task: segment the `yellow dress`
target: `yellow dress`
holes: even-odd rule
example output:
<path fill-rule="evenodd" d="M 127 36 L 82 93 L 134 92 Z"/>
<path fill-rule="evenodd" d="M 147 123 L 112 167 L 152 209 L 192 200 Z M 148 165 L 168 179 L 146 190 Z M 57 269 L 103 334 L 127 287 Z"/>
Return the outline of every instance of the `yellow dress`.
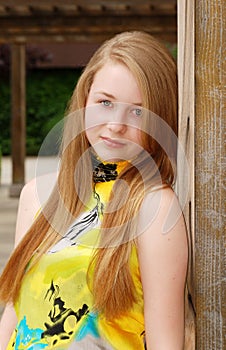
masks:
<path fill-rule="evenodd" d="M 131 270 L 137 293 L 137 302 L 125 315 L 115 319 L 107 320 L 103 314 L 94 312 L 93 307 L 93 297 L 87 282 L 87 271 L 94 249 L 92 245 L 86 244 L 86 237 L 97 236 L 101 218 L 96 200 L 103 205 L 107 200 L 114 181 L 114 176 L 104 182 L 96 182 L 95 187 L 95 194 L 91 201 L 92 209 L 79 217 L 63 238 L 42 257 L 38 263 L 26 272 L 17 302 L 15 306 L 18 322 L 7 348 L 19 350 L 60 349 L 109 350 L 113 349 L 122 350 L 144 350 L 144 333 L 143 296 L 136 247 L 133 247 L 130 259 Z M 119 162 L 117 170 L 119 173 L 121 164 Z M 77 241 L 73 240 L 76 235 Z M 79 241 L 80 236 L 84 238 Z M 88 230 L 86 225 L 88 222 Z"/>

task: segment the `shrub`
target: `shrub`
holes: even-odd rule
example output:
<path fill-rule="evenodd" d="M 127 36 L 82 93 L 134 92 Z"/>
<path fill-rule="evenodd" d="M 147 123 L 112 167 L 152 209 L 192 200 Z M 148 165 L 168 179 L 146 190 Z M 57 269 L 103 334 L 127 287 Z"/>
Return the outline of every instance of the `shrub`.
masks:
<path fill-rule="evenodd" d="M 81 71 L 80 69 L 42 70 L 33 70 L 28 72 L 26 85 L 26 130 L 27 134 L 26 141 L 26 151 L 27 155 L 37 155 L 41 145 L 45 137 L 49 131 L 56 123 L 62 119 L 68 102 Z M 4 155 L 10 154 L 10 126 L 11 122 L 10 93 L 9 79 L 5 77 L 2 81 L 0 85 L 1 106 L 0 111 L 0 144 Z"/>

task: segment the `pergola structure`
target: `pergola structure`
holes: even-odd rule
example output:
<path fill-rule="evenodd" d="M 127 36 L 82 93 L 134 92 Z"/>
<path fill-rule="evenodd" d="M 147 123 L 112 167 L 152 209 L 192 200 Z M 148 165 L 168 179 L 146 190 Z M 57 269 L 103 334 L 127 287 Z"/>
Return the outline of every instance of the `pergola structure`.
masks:
<path fill-rule="evenodd" d="M 180 198 L 188 197 L 184 211 L 192 243 L 191 283 L 195 297 L 196 323 L 196 344 L 184 349 L 189 350 L 222 350 L 226 348 L 226 335 L 225 256 L 225 167 L 224 136 L 225 132 L 224 95 L 225 87 L 223 76 L 225 60 L 225 43 L 224 39 L 225 19 L 225 11 L 224 0 L 178 0 L 177 5 L 175 0 L 123 0 L 119 1 L 105 0 L 38 0 L 0 0 L 0 43 L 12 43 L 12 140 L 13 176 L 12 193 L 18 193 L 24 181 L 25 131 L 25 43 L 50 41 L 61 42 L 69 41 L 80 42 L 100 42 L 118 32 L 125 30 L 144 30 L 169 42 L 175 42 L 178 33 L 179 120 L 179 140 L 183 147 L 190 166 L 189 173 L 180 162 L 178 172 L 178 193 Z M 186 177 L 190 177 L 189 194 L 183 183 Z M 175 30 L 178 17 L 178 31 Z"/>
<path fill-rule="evenodd" d="M 0 42 L 26 42 L 53 41 L 57 42 L 68 41 L 90 41 L 101 42 L 115 33 L 126 30 L 140 29 L 145 30 L 169 42 L 176 42 L 176 22 L 177 4 L 175 0 L 122 0 L 118 1 L 100 0 L 39 0 L 19 0 L 15 1 L 11 0 L 0 0 L 0 31 L 1 29 Z"/>

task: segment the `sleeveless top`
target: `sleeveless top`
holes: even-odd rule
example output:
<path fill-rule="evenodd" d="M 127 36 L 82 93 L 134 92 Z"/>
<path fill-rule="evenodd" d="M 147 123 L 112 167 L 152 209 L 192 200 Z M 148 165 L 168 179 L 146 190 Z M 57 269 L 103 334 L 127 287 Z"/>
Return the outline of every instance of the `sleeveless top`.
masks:
<path fill-rule="evenodd" d="M 136 247 L 133 246 L 130 258 L 131 274 L 137 291 L 137 302 L 122 316 L 113 319 L 93 310 L 93 296 L 87 281 L 87 270 L 95 248 L 90 245 L 86 244 L 86 237 L 98 236 L 101 219 L 101 209 L 107 201 L 114 182 L 118 174 L 125 166 L 126 161 L 114 164 L 104 163 L 94 165 L 94 188 L 93 197 L 90 204 L 91 209 L 80 216 L 70 227 L 63 238 L 42 256 L 38 263 L 28 269 L 24 277 L 19 296 L 15 304 L 18 322 L 8 345 L 7 350 L 13 349 L 18 350 L 60 349 L 107 350 L 144 350 L 144 331 L 143 298 Z"/>

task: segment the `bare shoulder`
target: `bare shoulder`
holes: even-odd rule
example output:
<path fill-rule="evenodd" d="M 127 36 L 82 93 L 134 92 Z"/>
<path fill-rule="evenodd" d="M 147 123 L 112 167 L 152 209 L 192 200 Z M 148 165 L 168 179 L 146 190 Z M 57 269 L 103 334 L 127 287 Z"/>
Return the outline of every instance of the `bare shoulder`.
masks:
<path fill-rule="evenodd" d="M 154 265 L 159 263 L 165 261 L 166 265 L 174 260 L 180 261 L 185 267 L 187 263 L 187 252 L 188 248 L 187 243 L 187 235 L 185 223 L 182 211 L 177 197 L 171 188 L 164 188 L 149 194 L 145 197 L 140 213 L 140 217 L 138 225 L 138 235 L 137 240 L 140 259 Z"/>
<path fill-rule="evenodd" d="M 36 178 L 34 178 L 26 184 L 25 185 L 23 188 L 21 192 L 20 197 L 19 205 L 23 205 L 27 204 L 28 208 L 31 201 L 33 202 L 36 198 Z"/>
<path fill-rule="evenodd" d="M 19 245 L 18 244 L 25 234 L 31 225 L 34 219 L 35 215 L 35 214 L 38 210 L 39 205 L 38 204 L 38 200 L 36 194 L 36 179 L 33 179 L 23 187 L 20 196 L 18 211 L 17 216 L 16 228 L 15 241 L 15 245 Z"/>
<path fill-rule="evenodd" d="M 149 194 L 146 197 L 140 212 L 140 218 L 138 228 L 140 231 L 137 238 L 138 251 L 141 266 L 146 270 L 151 266 L 154 267 L 164 266 L 165 271 L 170 266 L 173 268 L 179 264 L 185 272 L 187 265 L 188 246 L 187 243 L 187 235 L 185 223 L 182 211 L 179 204 L 177 197 L 173 191 L 167 187 Z"/>
<path fill-rule="evenodd" d="M 17 245 L 26 233 L 31 226 L 34 221 L 36 216 L 41 209 L 48 198 L 53 188 L 56 178 L 56 174 L 47 175 L 35 178 L 28 182 L 23 188 L 21 192 L 19 203 L 17 218 L 16 229 L 15 241 L 15 245 Z"/>
<path fill-rule="evenodd" d="M 184 229 L 185 229 L 182 210 L 179 203 L 178 199 L 175 193 L 172 189 L 167 187 L 156 190 L 147 194 L 142 204 L 139 215 L 138 230 L 138 237 L 143 233 L 154 229 L 163 234 L 167 234 L 168 233 L 179 224 L 183 224 Z"/>

